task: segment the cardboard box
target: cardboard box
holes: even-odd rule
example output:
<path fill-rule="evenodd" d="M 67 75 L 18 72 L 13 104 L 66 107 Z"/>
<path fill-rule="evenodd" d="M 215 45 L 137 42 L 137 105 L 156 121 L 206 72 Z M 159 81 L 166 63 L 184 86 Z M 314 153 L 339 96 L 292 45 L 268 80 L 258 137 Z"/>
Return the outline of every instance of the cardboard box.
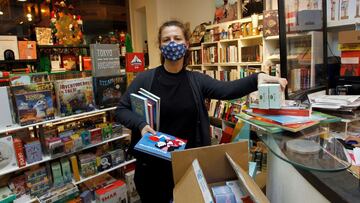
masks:
<path fill-rule="evenodd" d="M 338 43 L 341 44 L 347 44 L 360 43 L 360 31 L 358 30 L 353 30 L 349 31 L 343 31 L 339 32 L 338 39 Z"/>
<path fill-rule="evenodd" d="M 259 98 L 259 108 L 262 109 L 269 109 L 269 91 L 268 84 L 262 84 L 258 86 Z"/>
<path fill-rule="evenodd" d="M 254 202 L 263 203 L 267 203 L 269 201 L 251 177 L 245 171 L 248 167 L 248 142 L 241 142 L 219 145 L 198 148 L 175 152 L 172 153 L 172 160 L 173 174 L 175 186 L 173 192 L 174 198 L 174 202 L 179 203 L 196 202 L 201 203 L 214 202 L 213 197 L 209 189 L 209 185 L 224 184 L 226 181 L 238 179 L 247 195 L 249 195 Z"/>
<path fill-rule="evenodd" d="M 115 182 L 110 184 L 109 185 L 95 191 L 96 201 L 98 203 L 112 203 L 127 202 L 127 190 L 126 185 L 123 181 L 119 180 Z"/>

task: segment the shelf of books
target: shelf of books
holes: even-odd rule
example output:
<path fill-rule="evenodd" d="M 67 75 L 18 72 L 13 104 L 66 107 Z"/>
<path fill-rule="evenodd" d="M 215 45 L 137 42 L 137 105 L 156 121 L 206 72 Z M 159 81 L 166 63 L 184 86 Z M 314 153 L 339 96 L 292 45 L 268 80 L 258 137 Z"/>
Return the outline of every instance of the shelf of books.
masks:
<path fill-rule="evenodd" d="M 123 163 L 116 166 L 114 166 L 104 171 L 100 172 L 96 174 L 85 178 L 81 177 L 80 176 L 80 180 L 78 181 L 73 180 L 73 184 L 76 185 L 77 185 L 84 182 L 94 178 L 102 175 L 117 169 L 120 168 L 124 167 L 125 166 L 135 162 L 136 160 L 137 159 L 132 159 L 127 161 L 126 161 Z"/>
<path fill-rule="evenodd" d="M 43 155 L 42 160 L 27 164 L 25 166 L 21 167 L 15 166 L 17 167 L 8 168 L 1 170 L 0 171 L 0 176 L 2 176 L 16 171 L 25 169 L 30 167 L 36 165 L 47 162 L 53 160 L 63 157 L 68 156 L 72 154 L 80 152 L 84 150 L 96 147 L 104 144 L 118 140 L 125 138 L 129 136 L 129 134 L 123 134 L 125 135 L 117 136 L 115 137 L 95 144 L 91 144 L 86 146 L 82 148 L 69 153 L 66 153 L 59 156 Z"/>
<path fill-rule="evenodd" d="M 116 109 L 116 107 L 109 107 L 111 108 L 99 109 L 98 109 L 88 112 L 81 113 L 63 117 L 59 117 L 57 116 L 53 119 L 40 122 L 22 126 L 18 124 L 14 124 L 9 127 L 6 127 L 0 128 L 0 134 L 3 133 L 14 131 L 22 129 L 29 128 L 36 126 L 42 125 L 50 123 L 55 123 L 68 122 L 73 120 L 77 120 L 90 116 L 94 116 L 98 114 L 105 113 L 103 112 L 111 111 Z"/>

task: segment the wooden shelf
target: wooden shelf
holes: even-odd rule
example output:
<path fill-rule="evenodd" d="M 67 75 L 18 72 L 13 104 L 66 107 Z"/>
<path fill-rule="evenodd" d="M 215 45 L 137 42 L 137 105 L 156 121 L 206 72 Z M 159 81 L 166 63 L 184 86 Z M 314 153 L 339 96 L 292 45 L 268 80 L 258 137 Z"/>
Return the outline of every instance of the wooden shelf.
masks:
<path fill-rule="evenodd" d="M 245 18 L 239 19 L 231 21 L 215 24 L 210 25 L 206 26 L 207 31 L 209 29 L 211 29 L 217 27 L 227 27 L 227 25 L 229 25 L 233 23 L 247 23 L 252 21 L 251 17 L 247 17 Z M 260 14 L 259 17 L 259 21 L 263 20 L 263 14 Z"/>
<path fill-rule="evenodd" d="M 236 42 L 240 39 L 238 38 L 234 39 L 223 39 L 218 42 L 222 43 L 227 43 Z"/>
<path fill-rule="evenodd" d="M 189 47 L 189 50 L 192 51 L 197 50 L 201 50 L 201 46 L 197 46 L 195 47 Z"/>
<path fill-rule="evenodd" d="M 60 48 L 64 49 L 69 48 L 89 48 L 89 45 L 83 45 L 73 46 L 57 45 L 38 45 L 36 46 L 40 49 L 48 49 L 57 48 L 61 49 Z"/>
<path fill-rule="evenodd" d="M 201 44 L 203 45 L 215 45 L 219 42 L 217 41 L 213 41 L 215 42 L 205 42 Z"/>
<path fill-rule="evenodd" d="M 239 62 L 227 62 L 223 63 L 218 63 L 219 66 L 238 66 L 239 64 Z"/>
<path fill-rule="evenodd" d="M 255 35 L 253 36 L 249 36 L 240 38 L 240 40 L 246 40 L 257 39 L 261 39 L 262 37 L 262 35 Z"/>
<path fill-rule="evenodd" d="M 239 62 L 240 66 L 261 66 L 262 64 L 262 62 L 240 62 L 240 64 Z"/>
<path fill-rule="evenodd" d="M 49 155 L 44 155 L 42 160 L 29 164 L 23 167 L 15 167 L 9 168 L 5 170 L 0 170 L 0 177 L 7 174 L 20 170 L 22 170 L 35 165 L 50 161 L 56 159 L 76 153 L 80 152 L 86 149 L 92 148 L 100 145 L 124 138 L 130 136 L 129 134 L 124 134 L 121 136 L 115 137 L 95 144 L 91 144 L 84 147 L 80 149 L 73 152 L 69 153 L 54 157 L 52 157 Z"/>
<path fill-rule="evenodd" d="M 80 117 L 97 115 L 97 114 L 113 110 L 114 110 L 118 107 L 109 107 L 111 108 L 99 109 L 98 109 L 88 112 L 81 113 L 63 117 L 55 117 L 55 119 L 44 121 L 41 122 L 28 125 L 22 126 L 18 124 L 13 124 L 12 126 L 3 128 L 0 128 L 0 134 L 2 133 L 6 133 L 6 132 L 18 130 L 32 127 L 49 123 L 64 122 L 69 122 L 69 121 L 81 119 L 82 118 Z"/>
<path fill-rule="evenodd" d="M 86 181 L 94 178 L 107 173 L 117 169 L 123 167 L 136 161 L 136 159 L 131 159 L 133 160 L 126 161 L 123 163 L 113 167 L 109 169 L 98 173 L 92 176 L 86 177 L 87 178 L 82 178 L 78 181 L 74 181 L 73 179 L 73 184 L 76 185 L 77 185 Z"/>
<path fill-rule="evenodd" d="M 9 64 L 24 63 L 35 63 L 39 61 L 36 59 L 19 59 L 17 60 L 7 60 L 9 61 L 5 60 L 0 60 L 0 64 Z"/>

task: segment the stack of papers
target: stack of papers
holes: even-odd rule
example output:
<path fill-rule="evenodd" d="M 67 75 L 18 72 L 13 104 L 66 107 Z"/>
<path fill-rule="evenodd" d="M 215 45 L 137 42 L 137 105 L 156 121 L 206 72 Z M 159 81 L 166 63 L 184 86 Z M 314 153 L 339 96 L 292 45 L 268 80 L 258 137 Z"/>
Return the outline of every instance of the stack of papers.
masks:
<path fill-rule="evenodd" d="M 320 93 L 309 94 L 308 97 L 312 107 L 314 108 L 331 109 L 355 109 L 359 107 L 360 105 L 360 95 L 324 95 L 324 92 L 318 92 Z"/>

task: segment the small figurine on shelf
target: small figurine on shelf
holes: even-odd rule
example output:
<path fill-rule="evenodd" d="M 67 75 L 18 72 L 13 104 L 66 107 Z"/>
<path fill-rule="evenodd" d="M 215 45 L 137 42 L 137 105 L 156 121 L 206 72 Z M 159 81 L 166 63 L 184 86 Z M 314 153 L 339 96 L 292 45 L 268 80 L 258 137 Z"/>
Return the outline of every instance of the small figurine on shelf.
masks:
<path fill-rule="evenodd" d="M 233 39 L 233 30 L 231 24 L 228 28 L 228 37 L 229 39 Z"/>

